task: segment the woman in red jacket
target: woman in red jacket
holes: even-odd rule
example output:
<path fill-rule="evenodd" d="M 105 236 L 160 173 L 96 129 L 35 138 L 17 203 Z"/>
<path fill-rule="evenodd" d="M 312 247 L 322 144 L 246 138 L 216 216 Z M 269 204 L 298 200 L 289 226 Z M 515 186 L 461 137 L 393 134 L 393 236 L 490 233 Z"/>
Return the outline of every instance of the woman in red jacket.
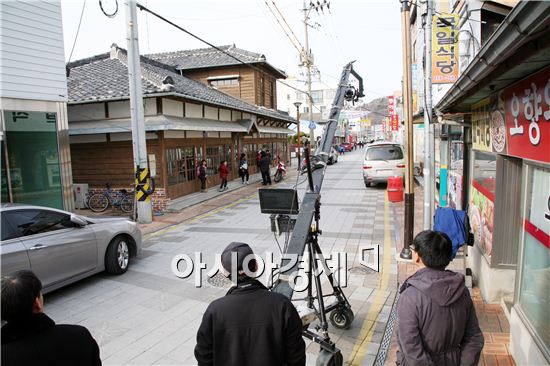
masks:
<path fill-rule="evenodd" d="M 227 166 L 227 160 L 226 162 L 225 160 L 221 162 L 219 169 L 219 175 L 221 180 L 221 184 L 219 190 L 221 192 L 227 190 L 227 179 L 229 174 L 229 170 Z"/>

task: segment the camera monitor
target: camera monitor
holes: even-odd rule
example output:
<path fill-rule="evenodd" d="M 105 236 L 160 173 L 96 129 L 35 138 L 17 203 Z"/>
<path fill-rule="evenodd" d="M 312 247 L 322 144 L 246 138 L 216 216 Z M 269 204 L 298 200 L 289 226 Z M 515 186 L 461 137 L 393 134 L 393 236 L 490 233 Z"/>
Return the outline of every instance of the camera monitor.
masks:
<path fill-rule="evenodd" d="M 280 214 L 287 215 L 298 214 L 299 212 L 297 191 L 293 189 L 259 189 L 259 194 L 261 213 L 266 214 Z"/>

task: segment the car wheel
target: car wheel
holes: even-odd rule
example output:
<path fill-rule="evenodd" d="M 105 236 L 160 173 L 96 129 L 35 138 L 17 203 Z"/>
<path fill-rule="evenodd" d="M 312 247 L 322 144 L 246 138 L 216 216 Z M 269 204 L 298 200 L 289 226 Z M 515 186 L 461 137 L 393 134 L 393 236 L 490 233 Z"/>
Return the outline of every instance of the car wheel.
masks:
<path fill-rule="evenodd" d="M 328 160 L 327 164 L 330 165 L 334 164 L 333 163 L 333 159 L 331 156 Z"/>
<path fill-rule="evenodd" d="M 105 260 L 105 268 L 108 273 L 113 274 L 121 274 L 127 271 L 129 263 L 130 256 L 129 249 L 129 243 L 127 238 L 121 237 L 115 237 L 111 242 L 108 247 L 106 251 Z"/>
<path fill-rule="evenodd" d="M 371 182 L 369 182 L 365 181 L 365 186 L 367 187 L 371 187 Z"/>

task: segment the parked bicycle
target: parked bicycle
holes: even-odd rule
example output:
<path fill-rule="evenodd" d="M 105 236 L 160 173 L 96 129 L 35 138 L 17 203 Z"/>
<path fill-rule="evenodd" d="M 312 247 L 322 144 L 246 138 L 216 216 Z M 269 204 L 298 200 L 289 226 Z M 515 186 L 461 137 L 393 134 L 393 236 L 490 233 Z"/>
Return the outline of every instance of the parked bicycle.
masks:
<path fill-rule="evenodd" d="M 113 207 L 119 207 L 123 212 L 128 213 L 133 212 L 134 206 L 134 199 L 133 195 L 128 193 L 127 189 L 121 189 L 115 194 L 110 187 L 107 183 L 105 192 L 101 193 L 97 193 L 90 196 L 88 200 L 88 206 L 92 211 L 97 212 L 101 212 L 105 211 L 110 204 Z"/>

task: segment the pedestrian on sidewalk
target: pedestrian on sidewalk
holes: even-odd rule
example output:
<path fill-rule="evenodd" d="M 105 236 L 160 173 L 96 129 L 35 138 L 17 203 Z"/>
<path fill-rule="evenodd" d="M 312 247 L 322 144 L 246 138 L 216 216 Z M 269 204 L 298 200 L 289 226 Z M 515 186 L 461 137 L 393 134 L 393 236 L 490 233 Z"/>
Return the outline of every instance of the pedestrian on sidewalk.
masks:
<path fill-rule="evenodd" d="M 242 184 L 248 184 L 249 180 L 248 163 L 245 153 L 241 153 L 240 159 L 239 162 L 239 174 L 242 180 Z M 245 180 L 246 177 L 246 182 Z"/>
<path fill-rule="evenodd" d="M 273 366 L 304 366 L 306 361 L 305 343 L 302 337 L 302 322 L 294 306 L 289 299 L 282 295 L 268 290 L 262 283 L 252 277 L 259 267 L 249 244 L 233 242 L 224 249 L 221 259 L 224 275 L 232 280 L 233 286 L 225 296 L 212 302 L 205 311 L 197 335 L 197 342 L 194 353 L 199 366 L 207 365 L 218 366 L 246 366 L 250 365 Z M 247 270 L 242 269 L 247 264 Z"/>
<path fill-rule="evenodd" d="M 201 192 L 206 192 L 207 172 L 207 165 L 206 160 L 203 159 L 200 164 L 199 166 L 198 173 L 198 178 L 200 179 L 201 183 Z"/>
<path fill-rule="evenodd" d="M 260 168 L 260 169 L 262 176 L 262 185 L 267 185 L 267 184 L 271 185 L 272 184 L 270 174 L 270 159 L 264 151 L 261 151 Z"/>
<path fill-rule="evenodd" d="M 219 190 L 219 192 L 222 192 L 228 189 L 227 186 L 227 179 L 229 174 L 229 170 L 227 166 L 227 162 L 228 161 L 224 160 L 220 163 L 219 170 L 219 174 L 221 182 Z"/>
<path fill-rule="evenodd" d="M 471 297 L 466 287 L 463 275 L 445 269 L 450 262 L 452 253 L 452 242 L 445 233 L 429 230 L 418 233 L 410 247 L 413 253 L 413 262 L 421 268 L 401 285 L 397 308 L 397 365 L 418 365 L 477 366 L 484 343 L 483 335 L 480 329 Z"/>
<path fill-rule="evenodd" d="M 7 322 L 1 329 L 1 362 L 2 366 L 39 365 L 56 365 L 67 366 L 78 365 L 89 366 L 101 365 L 100 352 L 96 341 L 85 327 L 78 325 L 58 325 L 44 313 L 44 305 L 41 282 L 33 272 L 28 270 L 22 270 L 10 275 L 3 276 L 1 282 L 1 320 Z"/>

